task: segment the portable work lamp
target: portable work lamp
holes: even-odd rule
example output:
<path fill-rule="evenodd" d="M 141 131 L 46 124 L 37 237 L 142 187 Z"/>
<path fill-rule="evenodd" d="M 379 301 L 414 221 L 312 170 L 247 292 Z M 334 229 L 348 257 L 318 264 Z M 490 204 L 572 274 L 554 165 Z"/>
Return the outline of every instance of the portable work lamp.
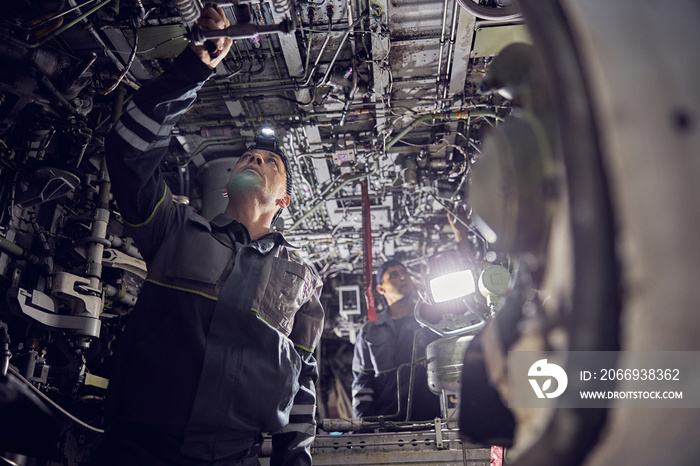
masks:
<path fill-rule="evenodd" d="M 446 251 L 432 256 L 428 262 L 428 268 L 425 280 L 427 293 L 416 304 L 414 311 L 416 320 L 422 325 L 431 329 L 442 336 L 452 336 L 476 331 L 484 327 L 486 323 L 483 317 L 472 310 L 472 306 L 466 298 L 476 292 L 477 288 L 475 277 L 468 261 L 461 256 L 455 251 Z"/>
<path fill-rule="evenodd" d="M 468 263 L 464 260 L 454 251 L 448 251 L 435 255 L 429 259 L 427 277 L 431 301 L 434 303 L 440 303 L 453 300 L 467 296 L 476 291 L 476 284 L 472 270 L 469 268 Z"/>

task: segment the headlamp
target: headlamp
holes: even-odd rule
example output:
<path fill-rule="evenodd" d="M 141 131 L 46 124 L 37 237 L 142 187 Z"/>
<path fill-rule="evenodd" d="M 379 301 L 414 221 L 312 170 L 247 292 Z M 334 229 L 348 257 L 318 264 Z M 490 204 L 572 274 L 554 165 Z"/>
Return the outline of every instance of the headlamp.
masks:
<path fill-rule="evenodd" d="M 263 127 L 254 139 L 254 145 L 248 148 L 248 151 L 255 149 L 265 150 L 277 154 L 283 162 L 286 174 L 286 192 L 291 198 L 292 190 L 292 174 L 288 158 L 282 149 L 273 129 L 269 127 Z M 273 224 L 282 213 L 282 209 L 279 209 L 271 223 Z"/>
<path fill-rule="evenodd" d="M 272 128 L 268 127 L 263 127 L 258 135 L 255 136 L 254 140 L 255 144 L 255 148 L 259 149 L 268 150 L 277 153 L 282 152 L 278 149 L 280 148 L 279 141 L 276 137 L 275 132 Z"/>

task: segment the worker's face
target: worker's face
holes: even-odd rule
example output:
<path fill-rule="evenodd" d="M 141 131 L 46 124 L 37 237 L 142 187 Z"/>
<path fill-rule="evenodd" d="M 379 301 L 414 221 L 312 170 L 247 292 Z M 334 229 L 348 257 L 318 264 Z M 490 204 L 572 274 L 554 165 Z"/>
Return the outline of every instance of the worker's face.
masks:
<path fill-rule="evenodd" d="M 406 268 L 400 265 L 396 265 L 385 270 L 380 282 L 376 288 L 377 292 L 381 294 L 386 298 L 389 306 L 407 296 L 415 295 L 416 292 L 415 287 Z"/>
<path fill-rule="evenodd" d="M 236 192 L 255 192 L 280 208 L 286 207 L 289 203 L 289 197 L 286 193 L 286 173 L 284 164 L 279 155 L 269 151 L 258 149 L 253 149 L 243 154 L 233 169 L 227 186 L 228 196 L 234 196 Z"/>

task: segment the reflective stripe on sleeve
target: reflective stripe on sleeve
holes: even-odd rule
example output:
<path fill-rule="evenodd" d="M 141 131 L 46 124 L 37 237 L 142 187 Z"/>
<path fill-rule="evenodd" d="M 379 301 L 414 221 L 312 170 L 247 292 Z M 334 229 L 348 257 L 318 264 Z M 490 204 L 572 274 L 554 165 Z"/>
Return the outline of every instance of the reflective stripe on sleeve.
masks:
<path fill-rule="evenodd" d="M 160 130 L 161 132 L 162 125 L 151 118 L 138 108 L 133 101 L 128 104 L 126 111 L 134 120 L 143 127 L 151 132 L 155 136 L 159 135 Z M 170 130 L 168 130 L 169 135 Z"/>
<path fill-rule="evenodd" d="M 291 410 L 291 415 L 315 415 L 316 406 L 313 404 L 309 404 L 305 405 L 304 404 L 300 405 L 294 405 Z"/>
<path fill-rule="evenodd" d="M 118 135 L 126 142 L 134 148 L 141 152 L 145 152 L 149 147 L 149 143 L 145 141 L 132 131 L 125 126 L 120 120 L 115 126 L 115 130 Z"/>
<path fill-rule="evenodd" d="M 352 392 L 352 396 L 354 397 L 358 395 L 373 394 L 374 394 L 374 390 L 370 387 L 362 387 L 364 388 L 357 389 L 353 389 Z"/>

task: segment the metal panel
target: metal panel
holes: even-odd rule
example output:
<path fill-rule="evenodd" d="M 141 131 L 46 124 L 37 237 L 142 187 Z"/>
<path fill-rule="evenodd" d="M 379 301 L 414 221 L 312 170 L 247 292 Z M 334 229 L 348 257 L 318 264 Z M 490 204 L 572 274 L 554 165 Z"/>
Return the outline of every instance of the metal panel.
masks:
<path fill-rule="evenodd" d="M 523 24 L 515 25 L 501 25 L 493 26 L 481 25 L 477 26 L 475 34 L 474 46 L 472 52 L 472 57 L 494 56 L 498 54 L 503 48 L 512 43 L 519 42 L 532 43 L 527 27 Z"/>
<path fill-rule="evenodd" d="M 189 43 L 183 36 L 187 32 L 183 24 L 172 24 L 163 26 L 145 27 L 139 28 L 139 40 L 138 53 L 140 59 L 169 58 L 174 58 L 180 54 Z M 123 32 L 130 43 L 133 43 L 133 34 L 129 29 Z"/>
<path fill-rule="evenodd" d="M 130 31 L 122 31 L 118 29 L 112 29 L 108 28 L 103 31 L 116 50 L 119 52 L 121 62 L 119 68 L 120 72 L 124 69 L 124 65 L 128 60 L 129 55 L 133 48 L 133 33 Z M 129 73 L 139 80 L 146 80 L 152 77 L 148 71 L 143 66 L 139 60 L 134 60 L 129 70 Z M 130 34 L 132 36 L 127 40 L 126 35 Z"/>
<path fill-rule="evenodd" d="M 469 65 L 470 53 L 476 22 L 475 18 L 461 10 L 459 16 L 453 56 L 452 71 L 449 84 L 449 96 L 463 92 L 466 80 Z"/>

